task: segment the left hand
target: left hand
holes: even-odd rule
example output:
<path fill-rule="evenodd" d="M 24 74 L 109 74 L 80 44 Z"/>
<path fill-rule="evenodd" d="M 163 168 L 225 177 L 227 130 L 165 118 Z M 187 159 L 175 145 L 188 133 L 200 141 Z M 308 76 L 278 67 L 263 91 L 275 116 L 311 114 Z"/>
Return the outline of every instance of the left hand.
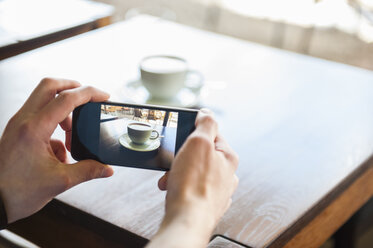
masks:
<path fill-rule="evenodd" d="M 110 98 L 108 94 L 92 87 L 81 87 L 77 81 L 54 79 L 43 79 L 20 110 L 14 115 L 8 123 L 0 140 L 0 192 L 7 214 L 9 223 L 28 216 L 36 212 L 49 202 L 53 197 L 78 184 L 95 178 L 108 177 L 113 174 L 112 168 L 93 160 L 84 160 L 74 164 L 67 164 L 66 150 L 63 142 L 50 138 L 59 124 L 66 133 L 66 147 L 70 150 L 71 120 L 70 113 L 78 106 L 91 101 L 104 101 Z"/>

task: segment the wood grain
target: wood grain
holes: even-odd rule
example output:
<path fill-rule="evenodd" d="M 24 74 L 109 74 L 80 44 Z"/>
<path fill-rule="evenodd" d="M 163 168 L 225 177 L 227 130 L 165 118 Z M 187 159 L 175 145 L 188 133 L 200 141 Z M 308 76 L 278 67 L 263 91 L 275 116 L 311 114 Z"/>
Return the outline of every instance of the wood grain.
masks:
<path fill-rule="evenodd" d="M 373 159 L 369 159 L 366 170 L 340 195 L 319 214 L 299 232 L 283 247 L 287 248 L 298 247 L 319 247 L 358 210 L 371 198 L 373 197 Z"/>
<path fill-rule="evenodd" d="M 349 66 L 282 51 L 144 16 L 121 23 L 112 25 L 0 62 L 0 131 L 4 128 L 8 119 L 18 109 L 41 78 L 45 76 L 72 78 L 110 92 L 114 101 L 125 101 L 126 82 L 138 78 L 138 62 L 148 54 L 171 54 L 181 56 L 188 60 L 191 67 L 200 70 L 206 78 L 206 86 L 203 91 L 201 105 L 215 110 L 221 132 L 240 156 L 240 165 L 237 171 L 240 181 L 231 207 L 213 232 L 251 247 L 266 247 L 272 244 L 286 244 L 349 188 L 343 182 L 350 178 L 350 186 L 368 171 L 360 169 L 373 153 L 373 72 Z M 64 193 L 57 197 L 66 207 L 70 206 L 122 229 L 147 239 L 154 235 L 164 214 L 164 193 L 157 189 L 157 180 L 163 173 L 136 169 L 115 167 L 115 174 L 112 178 L 87 182 Z M 54 137 L 63 138 L 62 130 L 57 130 Z M 323 241 L 326 236 L 320 235 L 315 243 Z M 333 230 L 336 224 L 331 222 L 327 230 Z M 363 190 L 361 197 L 368 197 L 369 193 Z M 351 209 L 345 215 L 351 214 Z M 341 208 L 348 208 L 349 204 Z"/>

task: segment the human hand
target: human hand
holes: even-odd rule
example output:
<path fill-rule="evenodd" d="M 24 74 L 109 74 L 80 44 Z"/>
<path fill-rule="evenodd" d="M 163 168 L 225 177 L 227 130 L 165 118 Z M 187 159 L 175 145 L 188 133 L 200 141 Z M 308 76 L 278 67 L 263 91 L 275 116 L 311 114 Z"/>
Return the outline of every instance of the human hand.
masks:
<path fill-rule="evenodd" d="M 104 101 L 110 98 L 108 94 L 92 87 L 80 87 L 79 83 L 70 80 L 52 79 L 47 79 L 42 80 L 19 111 L 9 121 L 0 140 L 0 194 L 3 200 L 9 223 L 28 216 L 38 211 L 50 201 L 53 197 L 78 184 L 95 178 L 108 177 L 113 174 L 112 168 L 93 160 L 86 160 L 73 164 L 67 164 L 66 150 L 62 141 L 51 139 L 51 136 L 59 124 L 66 133 L 66 146 L 70 151 L 71 133 L 71 118 L 70 113 L 78 106 L 91 101 Z"/>
<path fill-rule="evenodd" d="M 238 164 L 238 157 L 236 154 L 222 138 L 218 131 L 217 124 L 213 118 L 211 112 L 203 110 L 198 115 L 196 121 L 196 130 L 193 132 L 179 151 L 172 165 L 170 172 L 166 173 L 159 181 L 159 187 L 163 190 L 168 190 L 166 198 L 166 213 L 160 229 L 150 244 L 149 247 L 158 247 L 163 245 L 163 247 L 172 246 L 172 237 L 175 237 L 175 244 L 179 247 L 205 247 L 209 240 L 211 233 L 224 213 L 229 207 L 231 203 L 231 197 L 238 184 L 238 178 L 235 174 Z"/>

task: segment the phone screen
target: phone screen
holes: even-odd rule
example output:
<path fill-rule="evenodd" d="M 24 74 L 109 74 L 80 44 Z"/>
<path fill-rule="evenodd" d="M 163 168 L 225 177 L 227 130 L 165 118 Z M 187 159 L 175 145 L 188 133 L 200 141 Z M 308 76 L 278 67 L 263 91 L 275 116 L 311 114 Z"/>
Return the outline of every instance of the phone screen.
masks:
<path fill-rule="evenodd" d="M 73 115 L 73 125 L 72 154 L 74 158 L 78 160 L 85 159 L 95 159 L 107 164 L 118 165 L 142 168 L 161 170 L 169 170 L 173 160 L 177 152 L 188 136 L 193 131 L 197 110 L 175 109 L 157 106 L 124 104 L 106 102 L 104 103 L 88 103 L 76 109 Z"/>

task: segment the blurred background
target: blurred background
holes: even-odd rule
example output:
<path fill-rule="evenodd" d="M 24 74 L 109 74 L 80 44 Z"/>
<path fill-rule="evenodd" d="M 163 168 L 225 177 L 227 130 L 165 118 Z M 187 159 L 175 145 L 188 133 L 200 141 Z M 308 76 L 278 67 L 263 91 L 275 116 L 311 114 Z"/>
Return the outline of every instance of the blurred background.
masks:
<path fill-rule="evenodd" d="M 348 64 L 372 70 L 373 66 L 373 0 L 238 0 L 97 0 L 93 1 L 79 0 L 0 0 L 0 59 L 9 56 L 4 54 L 9 52 L 9 48 L 1 50 L 6 45 L 36 37 L 54 30 L 60 30 L 86 23 L 88 19 L 97 21 L 92 25 L 76 33 L 58 37 L 61 39 L 115 22 L 129 19 L 140 14 L 148 14 L 191 26 L 286 50 Z"/>
<path fill-rule="evenodd" d="M 373 0 L 253 0 L 120 0 L 99 0 L 116 7 L 112 21 L 118 21 L 128 19 L 136 15 L 144 13 L 157 16 L 195 27 L 279 48 L 369 69 L 373 70 Z"/>

